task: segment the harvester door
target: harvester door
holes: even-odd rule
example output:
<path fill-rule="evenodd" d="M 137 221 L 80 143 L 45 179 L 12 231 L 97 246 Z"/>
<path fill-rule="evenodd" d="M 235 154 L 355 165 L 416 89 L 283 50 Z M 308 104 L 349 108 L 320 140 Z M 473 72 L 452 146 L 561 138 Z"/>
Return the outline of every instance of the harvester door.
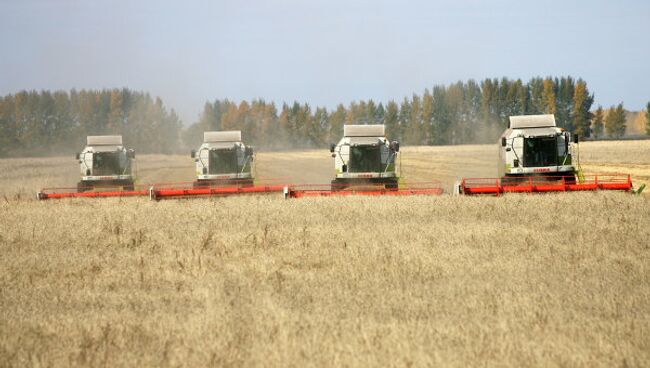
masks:
<path fill-rule="evenodd" d="M 564 139 L 564 155 L 566 155 L 568 154 L 569 146 L 570 137 L 568 132 L 565 132 Z"/>

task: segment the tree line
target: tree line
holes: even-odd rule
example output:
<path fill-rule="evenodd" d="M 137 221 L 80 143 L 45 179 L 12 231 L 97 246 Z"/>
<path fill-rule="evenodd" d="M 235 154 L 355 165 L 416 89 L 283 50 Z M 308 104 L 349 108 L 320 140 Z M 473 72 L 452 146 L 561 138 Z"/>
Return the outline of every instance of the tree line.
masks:
<path fill-rule="evenodd" d="M 125 145 L 136 148 L 139 152 L 150 153 L 173 153 L 176 149 L 182 124 L 180 120 L 173 109 L 168 111 L 159 97 L 153 98 L 147 93 L 132 91 L 128 89 L 54 91 L 22 91 L 13 95 L 7 95 L 0 98 L 0 156 L 33 156 L 69 153 L 79 151 L 83 146 L 87 135 L 122 134 Z"/>
<path fill-rule="evenodd" d="M 646 113 L 646 134 L 650 136 L 650 102 L 648 102 L 646 106 L 645 115 Z"/>
<path fill-rule="evenodd" d="M 184 132 L 183 140 L 188 145 L 194 146 L 200 142 L 202 132 L 206 130 L 242 130 L 244 137 L 253 144 L 268 148 L 301 147 L 321 147 L 330 142 L 337 142 L 343 134 L 343 124 L 385 124 L 389 138 L 398 140 L 407 145 L 431 145 L 481 143 L 492 143 L 508 125 L 508 117 L 513 115 L 550 113 L 555 115 L 558 125 L 580 136 L 589 137 L 596 133 L 602 137 L 605 133 L 614 137 L 621 136 L 625 131 L 624 120 L 621 131 L 620 114 L 602 116 L 603 133 L 595 129 L 593 120 L 599 117 L 591 112 L 595 96 L 589 90 L 585 81 L 568 76 L 559 78 L 534 78 L 525 83 L 520 79 L 488 79 L 478 82 L 471 80 L 448 85 L 436 85 L 420 94 L 414 94 L 399 101 L 392 100 L 384 104 L 369 100 L 354 101 L 347 106 L 340 104 L 333 110 L 297 102 L 291 104 L 283 103 L 279 108 L 261 99 L 237 102 L 226 99 L 206 102 L 199 120 Z"/>
<path fill-rule="evenodd" d="M 241 130 L 245 141 L 266 149 L 322 147 L 341 138 L 344 124 L 386 124 L 388 137 L 409 145 L 438 145 L 494 142 L 506 126 L 510 115 L 553 113 L 559 126 L 584 137 L 622 137 L 626 128 L 626 117 L 623 104 L 606 109 L 599 107 L 592 113 L 594 98 L 585 81 L 568 76 L 559 78 L 534 78 L 525 83 L 520 79 L 486 79 L 479 82 L 472 80 L 446 85 L 436 85 L 422 93 L 384 103 L 368 100 L 354 101 L 347 105 L 340 104 L 333 109 L 296 102 L 279 106 L 261 99 L 236 102 L 226 99 L 206 102 L 198 121 L 185 128 L 173 109 L 167 109 L 159 97 L 152 98 L 149 94 L 126 89 L 66 91 L 25 91 L 0 97 L 0 157 L 27 155 L 63 154 L 79 150 L 87 135 L 122 134 L 126 145 L 144 153 L 170 153 L 196 147 L 201 143 L 203 130 Z M 646 130 L 650 136 L 650 120 Z"/>

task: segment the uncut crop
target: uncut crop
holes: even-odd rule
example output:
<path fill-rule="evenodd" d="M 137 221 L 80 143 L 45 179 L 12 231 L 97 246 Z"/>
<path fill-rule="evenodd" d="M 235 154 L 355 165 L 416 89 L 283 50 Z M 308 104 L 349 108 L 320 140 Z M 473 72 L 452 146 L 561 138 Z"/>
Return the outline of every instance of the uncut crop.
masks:
<path fill-rule="evenodd" d="M 650 197 L 613 192 L 487 197 L 424 196 L 380 198 L 357 197 L 284 200 L 280 194 L 152 202 L 145 198 L 78 199 L 37 202 L 33 192 L 45 186 L 65 186 L 79 179 L 74 160 L 66 158 L 0 160 L 0 366 L 462 366 L 650 366 Z M 403 150 L 404 171 L 413 182 L 437 177 L 446 186 L 462 175 L 489 175 L 494 168 L 494 146 L 408 147 Z M 260 153 L 257 159 L 259 176 L 299 180 L 303 171 L 314 182 L 332 177 L 328 152 Z M 600 142 L 582 145 L 583 166 L 617 171 L 636 170 L 634 180 L 641 182 L 650 164 L 645 156 L 634 156 L 633 150 L 648 150 L 648 143 Z M 141 182 L 192 181 L 193 163 L 187 156 L 140 156 L 138 173 Z"/>
<path fill-rule="evenodd" d="M 650 310 L 649 207 L 646 198 L 617 193 L 577 193 L 564 196 L 508 196 L 499 198 L 425 197 L 397 198 L 323 198 L 287 201 L 276 197 L 249 197 L 203 200 L 151 202 L 143 199 L 57 202 L 11 201 L 0 204 L 2 220 L 0 274 L 0 365 L 109 366 L 302 365 L 497 365 L 642 366 L 650 364 Z"/>

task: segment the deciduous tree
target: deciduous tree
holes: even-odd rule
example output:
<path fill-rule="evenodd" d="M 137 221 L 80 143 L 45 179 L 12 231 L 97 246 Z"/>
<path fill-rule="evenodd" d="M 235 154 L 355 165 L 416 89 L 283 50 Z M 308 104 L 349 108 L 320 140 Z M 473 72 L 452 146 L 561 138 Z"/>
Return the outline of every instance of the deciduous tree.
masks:
<path fill-rule="evenodd" d="M 610 137 L 617 138 L 621 138 L 625 134 L 626 126 L 626 120 L 625 111 L 621 102 L 620 104 L 615 107 L 610 108 L 607 114 L 605 125 L 606 132 Z"/>

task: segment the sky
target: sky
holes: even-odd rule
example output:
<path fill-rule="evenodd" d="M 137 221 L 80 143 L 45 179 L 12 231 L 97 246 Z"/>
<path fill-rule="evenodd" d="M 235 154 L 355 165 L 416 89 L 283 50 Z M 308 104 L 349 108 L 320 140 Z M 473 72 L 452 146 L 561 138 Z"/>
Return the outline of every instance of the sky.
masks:
<path fill-rule="evenodd" d="M 586 80 L 590 91 L 595 92 L 595 103 L 607 107 L 622 101 L 629 110 L 641 110 L 650 99 L 650 0 L 558 0 L 543 1 L 506 0 L 404 1 L 362 0 L 290 0 L 140 1 L 0 0 L 0 95 L 24 90 L 93 89 L 126 87 L 160 96 L 168 107 L 175 109 L 186 124 L 197 121 L 205 101 L 226 98 L 236 101 L 260 98 L 278 103 L 298 101 L 333 108 L 339 103 L 372 99 L 378 102 L 398 100 L 439 84 L 504 77 L 527 80 L 536 76 L 572 76 Z"/>

